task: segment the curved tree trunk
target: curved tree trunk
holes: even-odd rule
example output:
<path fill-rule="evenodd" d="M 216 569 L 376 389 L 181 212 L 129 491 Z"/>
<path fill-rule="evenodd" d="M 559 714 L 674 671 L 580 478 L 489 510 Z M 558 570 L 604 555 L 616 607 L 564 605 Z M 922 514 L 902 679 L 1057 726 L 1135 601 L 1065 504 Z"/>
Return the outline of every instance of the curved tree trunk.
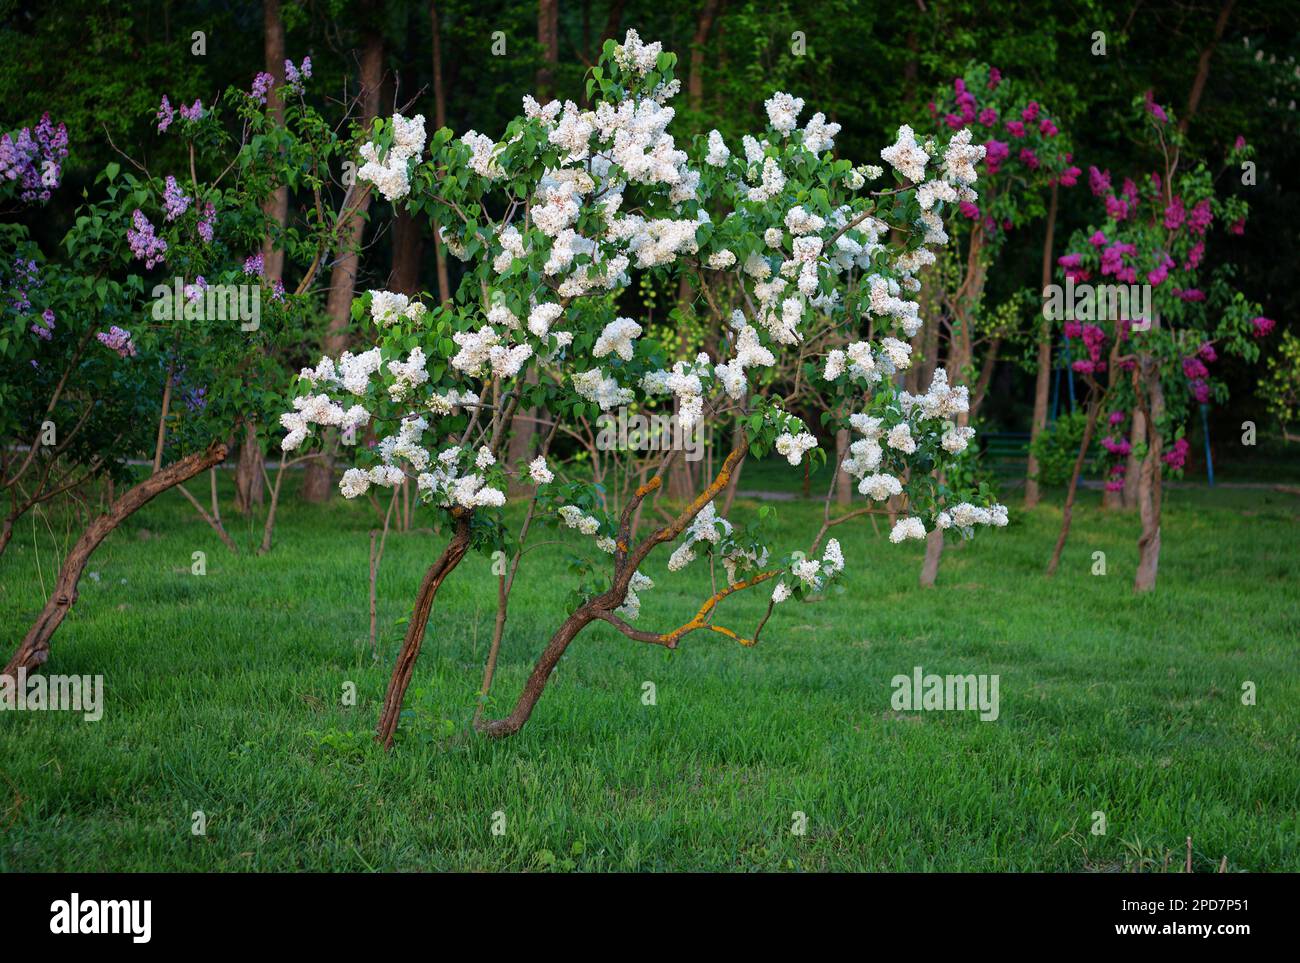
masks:
<path fill-rule="evenodd" d="M 553 670 L 569 645 L 582 629 L 596 619 L 596 611 L 586 604 L 569 616 L 549 642 L 528 678 L 512 712 L 505 718 L 490 721 L 479 726 L 479 731 L 492 739 L 514 735 L 525 725 L 542 694 Z"/>
<path fill-rule="evenodd" d="M 1049 577 L 1056 573 L 1064 547 L 1068 538 L 1071 525 L 1073 508 L 1077 492 L 1078 483 L 1095 430 L 1100 404 L 1094 393 L 1090 392 L 1085 429 L 1073 468 L 1063 509 L 1061 529 L 1046 573 Z"/>
<path fill-rule="evenodd" d="M 101 543 L 127 518 L 161 493 L 194 477 L 225 460 L 227 449 L 223 443 L 215 442 L 204 451 L 194 453 L 151 475 L 131 488 L 110 504 L 107 511 L 92 520 L 68 554 L 60 571 L 49 599 L 5 668 L 3 673 L 12 676 L 21 668 L 31 670 L 45 663 L 49 656 L 49 641 L 77 600 L 80 577 L 91 556 Z"/>
<path fill-rule="evenodd" d="M 406 633 L 390 679 L 376 733 L 376 740 L 387 749 L 391 748 L 398 723 L 406 691 L 409 685 L 424 637 L 435 597 L 444 579 L 459 564 L 469 547 L 470 517 L 467 513 L 458 517 L 453 537 L 442 553 L 429 567 L 418 590 L 413 611 L 409 620 Z"/>

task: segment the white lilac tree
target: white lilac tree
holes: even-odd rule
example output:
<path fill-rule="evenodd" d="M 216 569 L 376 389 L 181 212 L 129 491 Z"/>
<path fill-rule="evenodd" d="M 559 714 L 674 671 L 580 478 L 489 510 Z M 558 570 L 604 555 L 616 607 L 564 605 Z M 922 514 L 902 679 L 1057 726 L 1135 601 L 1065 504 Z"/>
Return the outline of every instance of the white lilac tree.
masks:
<path fill-rule="evenodd" d="M 944 142 L 918 141 L 906 125 L 881 153 L 893 185 L 868 186 L 885 177 L 885 166 L 857 166 L 832 154 L 838 127 L 816 112 L 799 127 L 803 100 L 780 92 L 766 102 L 769 125 L 733 151 L 716 130 L 694 136 L 688 153 L 672 134 L 675 56 L 629 32 L 622 44 L 609 41 L 586 83 L 591 108 L 530 98 L 499 141 L 479 132 L 436 131 L 427 147 L 423 117 L 378 122 L 360 174 L 390 200 L 441 225 L 443 241 L 467 266 L 454 305 L 432 308 L 399 294 L 372 290 L 357 301 L 353 315 L 373 319 L 373 346 L 302 370 L 300 395 L 282 419 L 285 451 L 297 450 L 327 426 L 375 432 L 370 462 L 346 470 L 340 488 L 348 498 L 411 478 L 449 540 L 422 580 L 385 699 L 376 739 L 389 747 L 438 588 L 471 548 L 505 552 L 495 636 L 484 675 L 483 697 L 491 683 L 509 595 L 530 532 L 544 523 L 574 529 L 591 540 L 569 615 L 555 630 L 507 716 L 474 721 L 487 737 L 513 735 L 527 722 L 558 660 L 585 626 L 604 621 L 632 640 L 674 648 L 690 632 L 710 631 L 752 646 L 776 605 L 825 591 L 847 565 L 831 529 L 902 495 L 904 509 L 890 540 L 923 539 L 934 526 L 970 533 L 977 524 L 1005 525 L 1007 511 L 986 495 L 947 489 L 942 467 L 967 446 L 974 431 L 957 426 L 969 396 L 939 369 L 923 395 L 901 391 L 894 375 L 911 363 L 909 341 L 919 329 L 916 274 L 947 239 L 943 217 L 962 201 L 975 202 L 976 164 L 985 153 L 963 129 Z M 825 457 L 816 438 L 779 395 L 746 390 L 770 367 L 791 360 L 843 414 L 825 430 L 851 429 L 854 440 L 842 467 L 868 504 L 833 515 L 830 502 L 807 546 L 767 545 L 761 518 L 749 525 L 721 517 L 714 502 L 743 458 L 776 452 L 795 467 L 806 457 Z M 643 525 L 643 510 L 679 451 L 664 452 L 645 481 L 621 498 L 554 454 L 551 444 L 577 421 L 623 406 L 638 412 L 673 412 L 684 429 L 709 419 L 730 448 L 695 496 L 663 513 L 664 524 Z M 639 271 L 688 280 L 701 316 L 718 327 L 718 355 L 673 362 L 635 319 L 619 315 L 620 294 Z M 644 629 L 652 581 L 640 568 L 661 545 L 671 550 L 670 571 L 693 565 L 725 570 L 692 619 L 672 629 Z M 714 621 L 721 601 L 748 589 L 769 594 L 766 616 L 749 637 Z M 511 418 L 531 408 L 541 412 L 542 453 L 529 464 L 506 464 Z M 844 346 L 818 351 L 812 326 L 837 325 L 853 335 Z M 530 485 L 517 511 L 505 508 L 510 480 Z M 722 287 L 739 294 L 739 311 L 714 294 Z"/>

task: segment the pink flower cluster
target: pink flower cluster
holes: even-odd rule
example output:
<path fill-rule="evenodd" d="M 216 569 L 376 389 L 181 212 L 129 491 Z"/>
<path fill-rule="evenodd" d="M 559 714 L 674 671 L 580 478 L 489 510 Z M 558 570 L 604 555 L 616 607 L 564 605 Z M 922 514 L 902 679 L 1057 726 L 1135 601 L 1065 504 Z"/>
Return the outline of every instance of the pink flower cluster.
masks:
<path fill-rule="evenodd" d="M 1125 257 L 1137 258 L 1137 249 L 1134 244 L 1125 242 L 1116 242 L 1104 248 L 1101 255 L 1100 269 L 1102 276 L 1113 276 L 1118 280 L 1130 284 L 1136 283 L 1137 279 L 1136 266 L 1125 264 Z"/>
<path fill-rule="evenodd" d="M 1189 380 L 1189 388 L 1199 404 L 1207 404 L 1211 397 L 1211 390 L 1209 382 L 1209 370 L 1205 363 L 1217 360 L 1217 354 L 1210 343 L 1206 342 L 1199 350 L 1197 355 L 1182 358 L 1182 367 L 1184 375 Z"/>
<path fill-rule="evenodd" d="M 1132 453 L 1132 445 L 1120 430 L 1127 419 L 1127 413 L 1121 410 L 1111 411 L 1108 420 L 1109 426 L 1116 434 L 1102 438 L 1101 444 L 1111 456 L 1120 459 L 1112 464 L 1108 473 L 1109 477 L 1105 485 L 1106 491 L 1115 492 L 1123 490 L 1127 467 L 1125 459 Z"/>
<path fill-rule="evenodd" d="M 1185 465 L 1190 446 L 1186 438 L 1180 438 L 1175 441 L 1170 450 L 1162 456 L 1165 463 L 1173 470 L 1181 470 Z"/>
<path fill-rule="evenodd" d="M 957 130 L 979 123 L 993 134 L 1000 119 L 997 108 L 987 104 L 981 108 L 973 91 L 962 76 L 953 79 L 953 108 L 943 114 L 942 120 L 952 129 Z M 1002 126 L 1010 140 L 1029 138 L 1032 129 L 1042 138 L 1055 138 L 1060 132 L 1054 121 L 1044 114 L 1038 102 L 1030 102 L 1017 117 L 1006 119 Z M 988 174 L 996 174 L 1012 155 L 1009 141 L 1001 141 L 992 136 L 984 143 L 986 150 L 984 161 Z M 1025 145 L 1016 152 L 1016 158 L 1030 170 L 1039 170 L 1049 163 L 1043 152 L 1042 145 L 1034 146 Z M 1056 179 L 1065 187 L 1073 186 L 1082 172 L 1080 168 L 1071 165 L 1072 156 L 1067 153 L 1056 157 L 1056 161 L 1064 160 L 1065 167 Z M 998 68 L 990 68 L 986 89 L 993 92 L 1001 85 L 1002 75 Z M 998 226 L 993 220 L 986 220 L 985 229 L 995 231 Z M 929 106 L 932 114 L 937 116 L 940 111 L 932 101 Z M 973 219 L 979 215 L 965 214 Z"/>
<path fill-rule="evenodd" d="M 1088 353 L 1088 358 L 1076 360 L 1072 364 L 1073 371 L 1083 374 L 1093 374 L 1105 372 L 1108 364 L 1101 359 L 1106 339 L 1105 332 L 1101 327 L 1091 324 L 1081 324 L 1075 321 L 1066 321 L 1064 328 L 1066 338 L 1081 338 Z"/>
<path fill-rule="evenodd" d="M 1155 102 L 1153 91 L 1148 90 L 1145 95 L 1146 108 L 1158 122 L 1162 124 L 1167 123 L 1168 117 L 1166 113 L 1160 105 Z"/>

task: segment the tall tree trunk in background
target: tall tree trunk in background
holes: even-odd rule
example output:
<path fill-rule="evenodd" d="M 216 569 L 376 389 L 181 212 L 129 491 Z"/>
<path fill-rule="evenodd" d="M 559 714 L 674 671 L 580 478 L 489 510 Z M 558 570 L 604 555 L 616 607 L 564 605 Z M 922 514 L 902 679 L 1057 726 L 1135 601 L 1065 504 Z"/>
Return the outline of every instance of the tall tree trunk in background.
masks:
<path fill-rule="evenodd" d="M 616 37 L 620 29 L 625 0 L 613 0 L 610 4 L 606 23 L 599 40 L 597 54 L 598 55 L 606 40 Z"/>
<path fill-rule="evenodd" d="M 264 0 L 264 47 L 265 71 L 274 78 L 273 90 L 268 96 L 267 108 L 270 115 L 277 124 L 283 124 L 285 111 L 284 104 L 278 92 L 285 80 L 285 33 L 279 0 Z M 287 185 L 281 185 L 275 189 L 265 203 L 263 209 L 266 216 L 283 228 L 287 222 L 289 196 Z M 283 248 L 277 248 L 272 237 L 268 236 L 263 240 L 262 251 L 267 281 L 281 280 L 285 256 Z"/>
<path fill-rule="evenodd" d="M 688 109 L 693 115 L 702 109 L 704 90 L 704 49 L 720 4 L 719 0 L 705 0 L 697 21 L 689 59 L 689 72 L 687 80 L 687 101 Z M 684 458 L 676 458 L 669 467 L 667 494 L 672 499 L 687 501 L 694 495 L 695 479 L 691 464 Z M 690 309 L 692 298 L 692 289 L 685 276 L 682 276 L 677 294 L 677 303 L 683 314 Z M 689 356 L 690 347 L 683 338 L 678 353 L 679 360 Z"/>
<path fill-rule="evenodd" d="M 1216 22 L 1212 39 L 1200 54 L 1197 70 L 1185 109 L 1179 122 L 1179 131 L 1185 134 L 1192 118 L 1197 110 L 1207 81 L 1213 54 L 1225 31 L 1235 0 L 1225 0 Z"/>
<path fill-rule="evenodd" d="M 258 435 L 256 422 L 246 419 L 243 424 L 243 438 L 240 444 L 236 473 L 235 507 L 237 512 L 246 516 L 255 505 L 259 506 L 264 503 L 264 455 Z"/>
<path fill-rule="evenodd" d="M 264 455 L 257 433 L 256 422 L 250 419 L 245 421 L 235 476 L 235 509 L 245 515 L 264 502 Z M 267 111 L 277 124 L 283 124 L 285 110 L 283 101 L 278 92 L 285 79 L 285 33 L 279 0 L 264 0 L 263 6 L 265 71 L 274 78 L 273 88 L 268 94 Z M 261 250 L 267 283 L 282 280 L 285 257 L 284 247 L 276 245 L 275 228 L 270 228 L 263 240 Z M 287 224 L 289 197 L 288 185 L 281 185 L 275 188 L 263 204 L 263 214 L 282 231 Z"/>
<path fill-rule="evenodd" d="M 698 19 L 690 54 L 690 68 L 687 87 L 689 108 L 693 112 L 701 111 L 703 98 L 703 70 L 705 59 L 705 49 L 714 20 L 720 6 L 720 0 L 705 0 Z"/>
<path fill-rule="evenodd" d="M 446 101 L 442 57 L 441 28 L 437 0 L 431 0 L 430 9 L 432 36 L 433 86 L 434 100 L 434 121 L 435 131 L 446 127 Z M 433 238 L 437 276 L 439 302 L 444 308 L 450 305 L 451 293 L 446 254 L 435 225 Z"/>
<path fill-rule="evenodd" d="M 392 232 L 392 264 L 388 289 L 411 297 L 420 292 L 420 266 L 424 245 L 419 225 L 410 214 L 403 210 L 394 217 Z"/>
<path fill-rule="evenodd" d="M 1052 369 L 1053 320 L 1047 316 L 1045 292 L 1044 307 L 1039 332 L 1034 402 L 1031 425 L 1030 452 L 1028 460 L 1024 506 L 1028 510 L 1036 507 L 1041 497 L 1038 475 L 1040 466 L 1032 447 L 1046 427 Z M 1044 292 L 1051 283 L 1053 258 L 1054 233 L 1058 207 L 1058 184 L 1054 182 L 1051 191 L 1042 259 L 1042 288 Z"/>
<path fill-rule="evenodd" d="M 339 241 L 335 249 L 335 262 L 330 278 L 326 309 L 329 320 L 324 347 L 326 355 L 338 356 L 348 344 L 348 326 L 359 264 L 359 251 L 371 198 L 369 191 L 362 197 L 355 211 L 339 229 Z M 383 40 L 381 34 L 368 32 L 361 57 L 360 78 L 361 126 L 368 128 L 378 114 L 383 70 Z M 328 499 L 333 489 L 333 470 L 330 458 L 319 458 L 307 464 L 300 496 L 308 502 L 322 502 Z"/>
<path fill-rule="evenodd" d="M 554 94 L 554 68 L 559 59 L 558 40 L 558 0 L 538 0 L 537 37 L 542 53 L 543 64 L 536 75 L 537 95 L 540 102 L 545 103 L 552 99 Z M 537 426 L 538 410 L 534 408 L 525 409 L 520 407 L 512 421 L 507 454 L 509 465 L 512 469 L 532 459 Z M 514 478 L 510 490 L 516 493 L 524 489 L 523 482 L 518 478 Z M 536 384 L 536 370 L 531 370 L 526 379 L 528 384 Z"/>
<path fill-rule="evenodd" d="M 391 266 L 385 289 L 413 297 L 421 292 L 421 265 L 424 248 L 422 224 L 400 205 L 394 204 L 394 215 L 391 224 Z M 397 64 L 405 64 L 411 61 L 409 39 L 416 34 L 415 22 L 408 22 L 406 31 L 397 42 L 397 47 L 389 52 Z M 401 88 L 401 73 L 399 68 L 391 77 L 385 77 L 381 89 L 381 102 L 388 103 L 396 101 L 396 90 Z"/>
<path fill-rule="evenodd" d="M 1104 490 L 1102 500 L 1102 511 L 1115 511 L 1124 508 L 1124 493 L 1122 488 L 1116 492 L 1109 489 Z M 1113 396 L 1113 391 L 1119 379 L 1123 374 L 1119 366 L 1114 363 L 1112 358 L 1108 372 L 1108 385 L 1106 393 L 1108 397 Z M 1109 433 L 1110 427 L 1108 424 L 1102 427 Z M 1124 481 L 1127 481 L 1127 473 Z"/>
<path fill-rule="evenodd" d="M 555 67 L 559 61 L 558 40 L 558 0 L 538 0 L 537 37 L 542 55 L 542 65 L 538 69 L 536 77 L 537 99 L 544 104 L 554 97 Z"/>

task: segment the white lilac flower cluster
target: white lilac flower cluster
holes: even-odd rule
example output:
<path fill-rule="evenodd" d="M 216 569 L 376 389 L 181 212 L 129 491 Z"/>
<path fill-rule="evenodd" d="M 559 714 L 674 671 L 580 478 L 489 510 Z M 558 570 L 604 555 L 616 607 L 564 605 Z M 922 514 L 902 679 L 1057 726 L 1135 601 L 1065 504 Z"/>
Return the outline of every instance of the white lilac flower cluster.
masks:
<path fill-rule="evenodd" d="M 538 455 L 528 466 L 529 476 L 535 485 L 541 485 L 548 484 L 554 481 L 554 473 L 549 469 L 544 455 Z"/>
<path fill-rule="evenodd" d="M 974 526 L 979 525 L 998 527 L 1005 527 L 1008 523 L 1008 513 L 1006 507 L 998 504 L 985 507 L 976 506 L 966 502 L 962 502 L 939 513 L 936 519 L 936 526 L 941 529 L 956 529 L 966 536 L 970 535 Z"/>
<path fill-rule="evenodd" d="M 710 501 L 699 513 L 684 534 L 684 539 L 669 557 L 668 565 L 669 571 L 679 571 L 695 560 L 701 552 L 712 557 L 722 564 L 729 587 L 740 581 L 749 573 L 756 571 L 767 565 L 771 553 L 766 547 L 743 543 L 735 537 L 736 533 L 731 523 L 717 513 L 716 506 Z"/>
<path fill-rule="evenodd" d="M 346 409 L 323 394 L 300 396 L 293 400 L 294 411 L 282 413 L 279 422 L 287 433 L 282 442 L 282 449 L 287 452 L 299 448 L 309 436 L 312 424 L 346 430 L 362 427 L 369 422 L 370 414 L 362 405 L 355 404 Z"/>
<path fill-rule="evenodd" d="M 654 580 L 638 571 L 632 574 L 627 592 L 622 605 L 615 609 L 615 614 L 628 621 L 633 621 L 637 619 L 640 613 L 641 600 L 638 593 L 654 587 Z"/>
<path fill-rule="evenodd" d="M 783 576 L 774 587 L 771 597 L 772 603 L 779 604 L 792 596 L 795 587 L 801 587 L 812 593 L 823 591 L 830 582 L 841 574 L 845 566 L 845 561 L 840 543 L 833 538 L 828 541 L 822 559 L 809 559 L 801 553 L 797 553 L 788 574 L 793 577 L 788 580 Z"/>
<path fill-rule="evenodd" d="M 443 507 L 470 509 L 485 507 L 500 507 L 505 504 L 505 495 L 502 490 L 489 484 L 485 473 L 496 461 L 489 448 L 483 447 L 474 452 L 467 452 L 459 446 L 452 446 L 442 451 L 431 461 L 424 457 L 429 470 L 420 472 L 416 478 L 417 488 L 425 500 Z M 393 457 L 401 457 L 402 453 L 394 450 Z"/>
<path fill-rule="evenodd" d="M 373 290 L 369 292 L 371 299 L 371 315 L 374 322 L 382 328 L 390 327 L 404 319 L 418 324 L 427 312 L 426 306 L 418 300 L 412 301 L 406 294 Z"/>
<path fill-rule="evenodd" d="M 575 505 L 564 505 L 557 510 L 559 515 L 568 528 L 574 529 L 587 536 L 595 536 L 596 547 L 607 554 L 614 554 L 617 546 L 615 540 L 607 535 L 599 535 L 601 524 L 598 519 L 585 513 Z"/>
<path fill-rule="evenodd" d="M 670 371 L 652 371 L 641 377 L 640 388 L 649 397 L 672 395 L 676 398 L 678 423 L 683 430 L 689 430 L 702 419 L 704 402 L 704 381 L 710 377 L 710 360 L 707 354 L 700 352 L 693 361 L 678 361 Z"/>
<path fill-rule="evenodd" d="M 804 454 L 818 446 L 816 437 L 805 431 L 794 434 L 787 432 L 780 434 L 777 438 L 775 444 L 776 451 L 787 459 L 790 465 L 795 466 L 801 463 Z"/>
<path fill-rule="evenodd" d="M 378 146 L 372 143 L 363 144 L 360 151 L 364 164 L 357 173 L 357 179 L 374 184 L 385 198 L 391 202 L 406 196 L 410 192 L 409 161 L 413 158 L 418 158 L 423 151 L 426 139 L 424 115 L 417 115 L 409 120 L 395 113 L 392 118 L 393 143 L 384 157 L 380 158 Z"/>

